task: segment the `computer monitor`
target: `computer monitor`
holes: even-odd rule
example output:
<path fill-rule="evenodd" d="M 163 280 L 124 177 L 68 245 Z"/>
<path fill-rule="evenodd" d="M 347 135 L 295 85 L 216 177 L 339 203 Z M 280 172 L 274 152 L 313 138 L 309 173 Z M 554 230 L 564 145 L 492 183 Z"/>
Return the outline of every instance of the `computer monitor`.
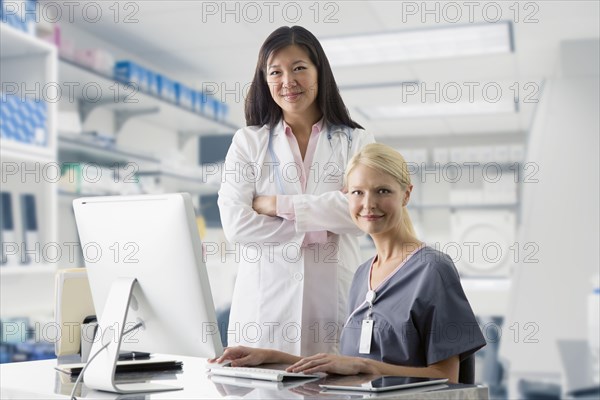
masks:
<path fill-rule="evenodd" d="M 99 323 L 97 335 L 90 354 L 94 354 L 106 344 L 110 343 L 89 365 L 84 375 L 86 385 L 94 389 L 123 393 L 171 390 L 175 388 L 148 384 L 114 384 L 114 371 L 120 349 L 212 358 L 221 355 L 223 350 L 217 324 L 214 305 L 190 195 L 185 193 L 170 194 L 79 198 L 72 202 L 94 303 Z M 123 332 L 140 322 L 142 327 L 124 336 Z"/>

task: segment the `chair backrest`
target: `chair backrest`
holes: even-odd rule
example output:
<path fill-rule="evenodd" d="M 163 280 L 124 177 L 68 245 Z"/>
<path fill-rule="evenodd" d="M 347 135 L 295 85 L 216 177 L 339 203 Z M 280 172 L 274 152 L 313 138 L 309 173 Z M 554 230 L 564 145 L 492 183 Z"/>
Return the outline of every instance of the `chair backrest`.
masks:
<path fill-rule="evenodd" d="M 475 384 L 475 358 L 473 354 L 466 358 L 461 361 L 459 365 L 459 383 L 466 384 Z"/>

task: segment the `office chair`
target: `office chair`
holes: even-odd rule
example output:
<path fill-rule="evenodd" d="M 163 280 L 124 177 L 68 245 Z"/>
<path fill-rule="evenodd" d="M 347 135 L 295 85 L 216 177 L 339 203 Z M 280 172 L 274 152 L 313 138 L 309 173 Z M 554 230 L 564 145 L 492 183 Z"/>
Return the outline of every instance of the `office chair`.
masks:
<path fill-rule="evenodd" d="M 459 363 L 459 377 L 458 381 L 462 384 L 475 384 L 475 358 L 473 353 Z"/>

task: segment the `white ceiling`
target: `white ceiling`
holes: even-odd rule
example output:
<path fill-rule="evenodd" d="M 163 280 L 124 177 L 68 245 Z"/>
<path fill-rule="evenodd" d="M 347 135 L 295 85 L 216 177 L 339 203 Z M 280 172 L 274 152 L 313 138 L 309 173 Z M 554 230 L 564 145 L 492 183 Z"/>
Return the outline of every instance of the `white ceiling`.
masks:
<path fill-rule="evenodd" d="M 436 23 L 434 14 L 410 15 L 402 11 L 412 6 L 423 8 L 424 2 L 375 1 L 303 2 L 218 2 L 141 0 L 134 2 L 122 2 L 118 23 L 114 23 L 114 2 L 103 3 L 103 17 L 96 23 L 89 23 L 76 12 L 74 25 L 130 53 L 176 78 L 198 87 L 204 82 L 216 82 L 225 89 L 243 88 L 251 79 L 260 45 L 270 32 L 282 25 L 303 25 L 319 38 L 364 33 L 430 28 L 472 23 L 484 23 L 495 16 L 495 5 L 501 5 L 503 20 L 513 20 L 515 53 L 478 56 L 449 59 L 354 67 L 334 68 L 334 72 L 343 97 L 354 119 L 381 138 L 432 135 L 492 134 L 522 132 L 527 131 L 535 104 L 520 104 L 518 112 L 493 115 L 415 118 L 380 121 L 368 120 L 356 110 L 361 107 L 399 103 L 401 87 L 350 89 L 351 86 L 390 82 L 417 81 L 429 88 L 439 82 L 442 86 L 450 82 L 478 82 L 482 86 L 489 82 L 498 82 L 504 89 L 503 96 L 513 96 L 509 86 L 517 83 L 521 91 L 521 100 L 546 78 L 557 73 L 560 42 L 566 40 L 599 37 L 599 1 L 475 2 L 472 21 L 465 2 L 452 2 L 462 13 L 462 18 L 455 24 L 450 22 L 456 10 L 444 2 L 427 2 L 429 9 L 439 8 L 440 21 Z M 229 95 L 225 97 L 230 107 L 230 120 L 239 125 L 244 125 L 242 96 Z M 124 24 L 125 17 L 132 12 L 136 22 Z M 293 24 L 297 7 L 301 10 L 301 17 Z M 519 8 L 519 20 L 515 21 L 515 8 Z M 526 92 L 523 87 L 528 83 L 534 84 Z M 525 23 L 526 16 L 538 21 Z M 269 16 L 269 4 L 273 4 L 273 14 Z M 337 21 L 325 21 L 328 14 Z M 234 11 L 226 15 L 224 7 Z M 315 8 L 319 8 L 319 15 L 315 17 Z M 208 13 L 216 8 L 216 14 Z"/>

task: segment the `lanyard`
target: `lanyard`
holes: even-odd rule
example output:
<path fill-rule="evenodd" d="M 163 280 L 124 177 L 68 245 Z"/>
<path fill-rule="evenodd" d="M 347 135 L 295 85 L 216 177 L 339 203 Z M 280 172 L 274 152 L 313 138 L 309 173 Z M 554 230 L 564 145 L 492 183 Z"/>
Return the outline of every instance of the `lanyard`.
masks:
<path fill-rule="evenodd" d="M 350 314 L 345 323 L 344 326 L 346 326 L 354 315 L 366 304 L 368 305 L 367 316 L 366 318 L 371 321 L 372 317 L 373 306 L 376 296 L 376 291 L 374 290 L 368 290 L 365 296 L 365 300 L 357 306 L 355 310 Z"/>
<path fill-rule="evenodd" d="M 370 282 L 368 277 L 367 279 L 367 291 L 365 296 L 365 300 L 357 306 L 355 310 L 349 315 L 344 326 L 346 326 L 354 315 L 366 304 L 367 304 L 369 308 L 367 312 L 367 320 L 371 320 L 372 318 L 373 305 L 375 301 L 377 295 L 376 290 L 370 288 Z M 385 283 L 391 279 L 400 269 L 404 265 L 418 252 L 425 247 L 425 243 L 423 243 L 418 247 L 406 257 L 402 263 L 395 268 L 378 286 L 378 288 L 382 287 Z M 369 269 L 369 277 L 371 274 L 371 270 L 373 266 L 374 258 Z"/>
<path fill-rule="evenodd" d="M 368 290 L 366 294 L 365 302 L 367 302 L 368 306 L 369 306 L 366 317 L 367 321 L 372 319 L 373 305 L 374 302 L 376 297 L 376 293 L 375 290 Z"/>
<path fill-rule="evenodd" d="M 372 337 L 374 325 L 374 321 L 372 319 L 373 302 L 375 301 L 376 296 L 376 292 L 373 290 L 368 290 L 366 294 L 365 302 L 367 302 L 369 306 L 366 317 L 362 322 L 361 329 L 361 333 L 359 343 L 359 354 L 370 354 L 371 350 Z"/>

